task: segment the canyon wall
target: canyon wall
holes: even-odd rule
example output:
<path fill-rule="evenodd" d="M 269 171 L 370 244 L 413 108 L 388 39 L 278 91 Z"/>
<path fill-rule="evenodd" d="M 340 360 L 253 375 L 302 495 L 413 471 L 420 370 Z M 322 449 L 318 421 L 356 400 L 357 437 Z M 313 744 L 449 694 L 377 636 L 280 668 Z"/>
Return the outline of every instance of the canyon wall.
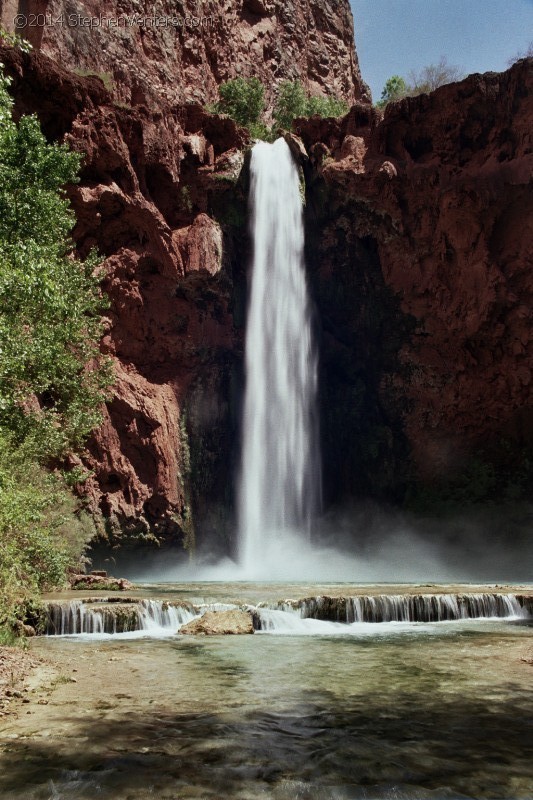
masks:
<path fill-rule="evenodd" d="M 42 52 L 80 75 L 95 74 L 103 79 L 116 101 L 133 106 L 146 105 L 151 108 L 189 102 L 207 103 L 218 99 L 217 85 L 229 78 L 258 76 L 267 88 L 267 99 L 271 107 L 275 89 L 283 79 L 300 80 L 311 94 L 333 93 L 351 104 L 368 91 L 362 83 L 354 45 L 353 22 L 348 2 L 333 0 L 170 0 L 143 3 L 118 0 L 104 5 L 98 0 L 4 0 L 0 6 L 2 24 L 9 30 L 15 29 Z"/>
<path fill-rule="evenodd" d="M 41 54 L 26 54 L 4 47 L 0 57 L 12 79 L 17 114 L 37 112 L 47 137 L 64 140 L 85 154 L 79 184 L 67 190 L 78 220 L 73 235 L 82 258 L 94 247 L 102 257 L 102 286 L 110 298 L 101 350 L 112 359 L 115 376 L 114 394 L 104 409 L 104 422 L 89 443 L 83 464 L 91 473 L 81 489 L 102 525 L 101 532 L 112 543 L 116 536 L 151 542 L 167 539 L 192 546 L 194 537 L 193 505 L 207 525 L 219 526 L 220 507 L 232 504 L 228 495 L 237 438 L 238 401 L 231 387 L 240 381 L 244 288 L 239 302 L 236 286 L 244 282 L 244 258 L 237 255 L 235 242 L 245 225 L 245 197 L 239 186 L 247 135 L 228 119 L 214 119 L 192 104 L 170 110 L 126 109 L 116 104 L 98 78 L 77 76 Z"/>
<path fill-rule="evenodd" d="M 533 72 L 531 60 L 523 60 L 503 74 L 474 75 L 431 93 L 388 105 L 384 117 L 359 103 L 342 122 L 299 121 L 298 128 L 311 157 L 309 203 L 310 262 L 320 314 L 325 323 L 322 385 L 329 396 L 324 415 L 333 470 L 335 444 L 347 453 L 340 461 L 351 465 L 342 484 L 345 494 L 366 493 L 381 486 L 389 497 L 412 481 L 431 484 L 470 479 L 473 490 L 490 496 L 529 497 L 533 432 L 532 372 L 533 208 Z M 347 441 L 344 432 L 351 413 L 360 434 Z M 339 425 L 330 418 L 341 407 Z"/>
<path fill-rule="evenodd" d="M 233 552 L 232 496 L 238 457 L 247 264 L 247 134 L 228 119 L 206 112 L 201 103 L 215 99 L 217 83 L 230 76 L 256 74 L 271 88 L 282 79 L 299 77 L 314 92 L 336 92 L 353 104 L 344 120 L 298 120 L 293 127 L 303 142 L 301 157 L 307 185 L 308 268 L 320 342 L 321 424 L 327 501 L 331 504 L 369 497 L 402 505 L 421 488 L 460 478 L 457 491 L 523 496 L 529 485 L 533 423 L 531 396 L 532 122 L 532 61 L 520 62 L 505 74 L 478 76 L 387 107 L 384 117 L 370 105 L 357 68 L 348 3 L 237 1 L 225 5 L 190 1 L 165 5 L 165 14 L 219 13 L 226 26 L 216 30 L 185 23 L 170 33 L 134 26 L 112 30 L 41 26 L 32 33 L 37 51 L 28 55 L 4 46 L 0 56 L 12 80 L 17 113 L 37 113 L 48 138 L 67 141 L 85 155 L 80 184 L 68 190 L 78 220 L 73 237 L 82 256 L 95 246 L 103 256 L 102 283 L 111 300 L 101 349 L 113 359 L 116 378 L 115 394 L 106 405 L 104 423 L 91 440 L 83 463 L 92 472 L 81 490 L 100 520 L 102 537 L 110 544 L 164 542 L 192 547 L 195 535 L 220 552 Z M 41 1 L 40 12 L 100 14 L 100 6 Z M 38 12 L 35 3 L 18 4 L 25 14 Z M 2 20 L 12 14 L 12 3 L 2 4 Z M 126 12 L 106 6 L 106 18 Z"/>

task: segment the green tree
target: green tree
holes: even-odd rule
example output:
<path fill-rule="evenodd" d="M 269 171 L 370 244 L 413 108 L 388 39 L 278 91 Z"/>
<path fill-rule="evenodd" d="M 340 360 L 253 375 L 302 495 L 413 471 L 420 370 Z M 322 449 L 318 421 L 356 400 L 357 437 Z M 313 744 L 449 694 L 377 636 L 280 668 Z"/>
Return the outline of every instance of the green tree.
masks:
<path fill-rule="evenodd" d="M 348 112 L 348 106 L 344 101 L 332 96 L 307 96 L 301 81 L 285 81 L 280 84 L 273 113 L 274 121 L 279 128 L 289 130 L 294 119 L 298 117 L 308 117 L 316 115 L 322 117 L 338 117 Z"/>
<path fill-rule="evenodd" d="M 70 235 L 75 220 L 62 186 L 77 180 L 81 156 L 69 151 L 66 145 L 48 144 L 35 116 L 23 116 L 17 125 L 12 119 L 12 101 L 7 90 L 10 81 L 0 73 L 0 427 L 10 432 L 18 444 L 25 442 L 42 461 L 61 455 L 68 447 L 78 444 L 98 422 L 105 388 L 109 382 L 109 374 L 99 356 L 98 344 L 101 332 L 100 311 L 103 305 L 94 271 L 97 261 L 92 257 L 82 264 L 73 257 Z"/>
<path fill-rule="evenodd" d="M 382 91 L 381 100 L 376 104 L 380 108 L 384 108 L 389 102 L 397 100 L 407 96 L 414 96 L 424 93 L 428 93 L 441 86 L 461 79 L 463 75 L 459 67 L 449 64 L 445 56 L 442 56 L 437 64 L 431 64 L 424 67 L 418 72 L 410 71 L 408 83 L 402 76 L 395 75 L 388 79 Z"/>
<path fill-rule="evenodd" d="M 307 98 L 301 82 L 297 81 L 283 81 L 280 85 L 278 90 L 277 97 L 273 112 L 273 118 L 277 126 L 282 129 L 289 130 L 295 118 L 305 116 L 307 107 Z"/>
<path fill-rule="evenodd" d="M 305 111 L 305 116 L 309 116 L 332 117 L 336 118 L 347 113 L 348 109 L 346 102 L 335 97 L 331 96 L 311 96 L 307 99 Z"/>
<path fill-rule="evenodd" d="M 257 77 L 247 78 L 238 77 L 222 83 L 219 87 L 220 101 L 214 106 L 217 112 L 227 114 L 240 125 L 248 127 L 259 123 L 264 110 L 264 87 Z"/>
<path fill-rule="evenodd" d="M 0 641 L 6 641 L 40 591 L 64 583 L 67 565 L 77 560 L 94 529 L 80 522 L 81 510 L 62 474 L 49 468 L 68 451 L 81 445 L 84 438 L 100 420 L 100 408 L 112 376 L 107 364 L 100 358 L 98 345 L 101 333 L 100 311 L 103 305 L 95 270 L 98 261 L 93 255 L 83 263 L 74 258 L 70 234 L 75 220 L 63 187 L 77 178 L 81 157 L 63 145 L 48 144 L 35 117 L 23 116 L 17 124 L 12 120 L 12 101 L 8 92 L 9 81 L 0 69 Z"/>
<path fill-rule="evenodd" d="M 389 102 L 400 99 L 408 94 L 409 89 L 403 77 L 396 75 L 394 75 L 386 81 L 385 85 L 382 91 L 381 98 L 377 104 L 379 108 L 384 108 Z"/>
<path fill-rule="evenodd" d="M 263 115 L 265 108 L 265 88 L 257 78 L 236 78 L 223 83 L 219 88 L 220 99 L 210 110 L 220 113 L 226 113 L 242 126 L 247 128 L 252 137 L 271 141 L 274 135 L 264 122 Z M 289 130 L 295 117 L 308 117 L 314 115 L 325 117 L 336 117 L 346 113 L 348 109 L 347 103 L 332 96 L 307 96 L 300 81 L 283 81 L 279 86 L 273 111 L 274 127 Z"/>

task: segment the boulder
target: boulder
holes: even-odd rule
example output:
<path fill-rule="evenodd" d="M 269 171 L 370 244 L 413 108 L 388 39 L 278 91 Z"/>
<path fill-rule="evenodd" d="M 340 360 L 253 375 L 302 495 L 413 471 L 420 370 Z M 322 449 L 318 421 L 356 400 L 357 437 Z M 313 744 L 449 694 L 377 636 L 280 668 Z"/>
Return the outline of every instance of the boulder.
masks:
<path fill-rule="evenodd" d="M 204 613 L 202 617 L 193 620 L 180 628 L 179 633 L 183 634 L 192 635 L 254 634 L 252 616 L 250 612 L 236 609 L 225 611 L 208 611 Z"/>

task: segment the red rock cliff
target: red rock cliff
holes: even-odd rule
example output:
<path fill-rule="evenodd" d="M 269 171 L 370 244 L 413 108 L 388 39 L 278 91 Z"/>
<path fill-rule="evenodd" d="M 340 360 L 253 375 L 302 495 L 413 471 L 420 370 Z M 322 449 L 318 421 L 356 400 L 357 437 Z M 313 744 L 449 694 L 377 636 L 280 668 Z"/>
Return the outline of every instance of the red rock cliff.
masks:
<path fill-rule="evenodd" d="M 268 99 L 272 100 L 274 88 L 284 79 L 301 80 L 311 94 L 333 93 L 352 103 L 367 90 L 362 84 L 354 47 L 353 24 L 349 3 L 336 0 L 183 0 L 140 3 L 111 2 L 104 5 L 98 0 L 32 0 L 18 4 L 8 1 L 2 3 L 2 22 L 10 31 L 19 9 L 19 32 L 43 52 L 79 74 L 93 73 L 102 76 L 116 100 L 131 105 L 145 104 L 151 107 L 193 101 L 204 103 L 218 99 L 217 87 L 222 81 L 239 76 L 258 76 L 267 88 Z"/>
<path fill-rule="evenodd" d="M 474 75 L 431 93 L 389 105 L 383 117 L 359 105 L 340 123 L 301 122 L 300 130 L 320 176 L 311 194 L 321 233 L 315 264 L 319 297 L 326 303 L 329 282 L 336 278 L 346 284 L 349 300 L 337 299 L 337 309 L 326 308 L 323 315 L 354 335 L 353 348 L 366 381 L 375 381 L 374 408 L 381 408 L 381 436 L 374 444 L 378 466 L 386 461 L 387 437 L 393 437 L 394 396 L 402 402 L 397 408 L 415 474 L 426 479 L 453 474 L 470 455 L 483 447 L 501 448 L 502 438 L 514 443 L 506 457 L 510 463 L 520 448 L 533 446 L 533 360 L 532 311 L 533 287 L 533 62 L 526 59 L 503 74 Z M 340 319 L 345 302 L 352 302 L 351 318 Z M 392 349 L 397 349 L 397 363 L 383 363 Z M 320 193 L 325 191 L 329 208 L 324 215 Z M 382 310 L 368 308 L 377 301 Z"/>
<path fill-rule="evenodd" d="M 87 461 L 94 473 L 86 487 L 94 508 L 100 508 L 110 533 L 128 531 L 149 539 L 153 533 L 175 540 L 193 535 L 194 518 L 207 520 L 205 531 L 231 549 L 230 525 L 226 530 L 237 448 L 247 261 L 245 135 L 229 120 L 209 115 L 189 99 L 213 99 L 217 82 L 232 75 L 256 73 L 271 85 L 286 77 L 301 77 L 313 91 L 332 89 L 352 101 L 362 95 L 347 3 L 249 1 L 223 6 L 235 26 L 218 29 L 217 47 L 211 51 L 213 29 L 184 27 L 161 36 L 137 27 L 118 30 L 106 39 L 80 27 L 40 28 L 41 52 L 28 56 L 6 48 L 0 55 L 12 77 L 17 113 L 37 112 L 48 137 L 66 140 L 86 155 L 80 185 L 69 190 L 78 220 L 74 235 L 82 255 L 95 245 L 104 257 L 104 286 L 112 301 L 102 348 L 114 358 L 117 395 L 106 407 L 104 424 L 91 441 Z M 458 84 L 390 106 L 384 119 L 368 105 L 357 103 L 344 121 L 302 121 L 298 128 L 307 148 L 309 265 L 321 326 L 322 414 L 325 469 L 332 499 L 366 493 L 401 500 L 408 479 L 449 470 L 481 441 L 511 435 L 522 442 L 531 440 L 531 231 L 532 107 L 531 62 L 523 62 L 502 75 L 473 76 Z M 77 74 L 73 70 L 112 74 L 109 92 L 98 77 Z M 61 14 L 61 4 L 42 2 L 45 12 Z M 192 12 L 192 3 L 180 3 L 179 14 Z M 206 14 L 214 3 L 198 3 Z"/>
<path fill-rule="evenodd" d="M 80 185 L 68 190 L 78 219 L 74 235 L 80 254 L 95 246 L 105 258 L 103 285 L 111 301 L 102 348 L 113 358 L 116 378 L 115 398 L 106 405 L 104 423 L 90 443 L 86 463 L 94 473 L 85 486 L 93 508 L 100 510 L 110 535 L 129 529 L 135 534 L 191 538 L 194 532 L 193 509 L 221 539 L 228 516 L 238 440 L 238 412 L 245 288 L 246 199 L 239 182 L 247 137 L 231 120 L 212 117 L 197 104 L 216 99 L 218 83 L 236 75 L 257 75 L 265 84 L 270 97 L 280 80 L 300 78 L 311 93 L 335 93 L 350 102 L 364 94 L 353 44 L 353 24 L 348 2 L 245 0 L 106 5 L 39 0 L 16 4 L 8 0 L 0 5 L 3 24 L 10 30 L 17 12 L 28 24 L 17 29 L 35 45 L 31 57 L 6 48 L 3 60 L 12 75 L 18 113 L 37 112 L 48 137 L 65 140 L 85 155 Z"/>

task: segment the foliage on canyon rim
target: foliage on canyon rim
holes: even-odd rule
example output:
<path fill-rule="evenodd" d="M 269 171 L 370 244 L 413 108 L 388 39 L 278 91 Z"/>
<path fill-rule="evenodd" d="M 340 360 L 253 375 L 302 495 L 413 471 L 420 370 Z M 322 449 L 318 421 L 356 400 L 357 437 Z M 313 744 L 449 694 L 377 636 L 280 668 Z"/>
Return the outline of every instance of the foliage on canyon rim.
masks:
<path fill-rule="evenodd" d="M 441 86 L 461 79 L 464 75 L 457 66 L 448 64 L 446 57 L 442 56 L 437 64 L 431 64 L 424 67 L 418 72 L 413 71 L 409 72 L 409 82 L 401 76 L 395 75 L 387 80 L 381 94 L 381 98 L 376 105 L 382 109 L 390 102 L 406 97 L 430 92 Z"/>
<path fill-rule="evenodd" d="M 507 64 L 510 67 L 519 60 L 527 58 L 533 58 L 533 40 L 531 40 L 523 51 L 518 51 L 515 55 L 508 59 Z"/>
<path fill-rule="evenodd" d="M 265 108 L 265 88 L 256 77 L 247 79 L 239 77 L 222 83 L 219 88 L 220 101 L 211 108 L 217 113 L 225 113 L 249 131 L 252 137 L 271 141 L 274 137 L 274 131 L 267 126 L 263 120 Z M 276 127 L 288 130 L 296 117 L 307 117 L 317 115 L 321 117 L 337 117 L 348 112 L 348 106 L 344 101 L 332 96 L 311 96 L 307 95 L 300 81 L 283 81 L 279 86 L 273 112 L 273 117 Z"/>
<path fill-rule="evenodd" d="M 338 117 L 348 112 L 348 106 L 344 101 L 332 96 L 308 96 L 299 81 L 283 81 L 280 85 L 273 113 L 274 120 L 278 127 L 285 129 L 290 129 L 294 118 L 301 117 L 319 116 L 324 117 Z"/>
<path fill-rule="evenodd" d="M 100 408 L 110 381 L 110 369 L 99 353 L 102 299 L 95 271 L 97 260 L 94 254 L 83 263 L 74 258 L 70 234 L 76 220 L 62 187 L 77 180 L 81 157 L 64 145 L 48 144 L 35 116 L 23 116 L 17 124 L 12 119 L 13 102 L 8 93 L 9 79 L 0 72 L 0 559 L 0 629 L 8 630 L 21 606 L 39 590 L 62 583 L 69 560 L 79 556 L 83 545 L 73 537 L 65 539 L 65 529 L 78 530 L 77 507 L 64 479 L 47 468 L 80 444 L 100 419 Z"/>

